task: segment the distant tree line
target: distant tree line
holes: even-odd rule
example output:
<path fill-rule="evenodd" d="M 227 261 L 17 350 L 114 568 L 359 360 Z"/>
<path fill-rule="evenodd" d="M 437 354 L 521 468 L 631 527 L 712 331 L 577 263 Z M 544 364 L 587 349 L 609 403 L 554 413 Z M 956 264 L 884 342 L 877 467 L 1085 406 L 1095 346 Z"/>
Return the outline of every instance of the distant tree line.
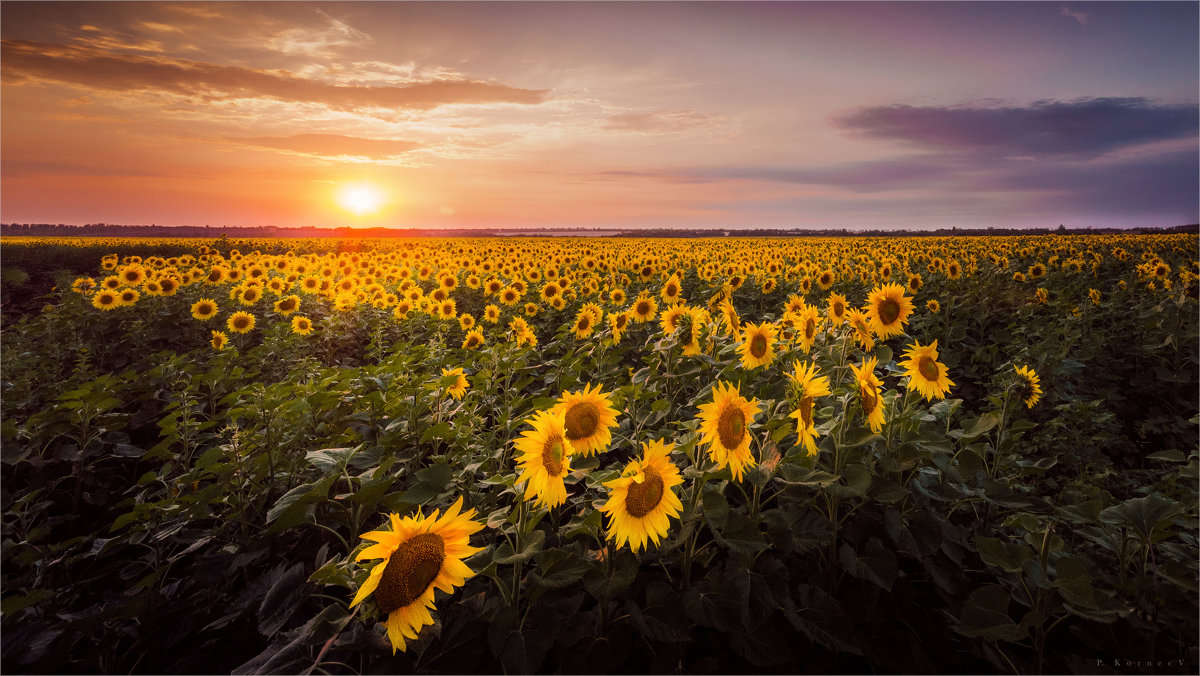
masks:
<path fill-rule="evenodd" d="M 545 232 L 584 233 L 595 231 L 613 233 L 612 228 L 559 228 L 433 229 L 283 227 L 275 226 L 171 226 L 94 223 L 81 225 L 63 224 L 32 224 L 2 223 L 0 227 L 0 236 L 117 237 L 242 238 L 370 238 L 535 236 Z M 688 238 L 697 237 L 884 237 L 927 236 L 1020 236 L 1054 234 L 1160 234 L 1198 232 L 1200 223 L 1161 228 L 1149 227 L 1123 228 L 1070 228 L 1060 225 L 1055 228 L 1000 228 L 878 229 L 760 228 L 750 229 L 728 228 L 684 228 L 618 229 L 614 237 Z"/>

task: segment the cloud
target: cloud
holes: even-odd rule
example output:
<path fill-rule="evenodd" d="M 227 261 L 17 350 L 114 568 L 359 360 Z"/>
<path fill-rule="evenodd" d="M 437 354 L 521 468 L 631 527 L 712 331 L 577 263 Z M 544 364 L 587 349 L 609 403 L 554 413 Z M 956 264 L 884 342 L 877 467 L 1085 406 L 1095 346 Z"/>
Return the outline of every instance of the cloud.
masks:
<path fill-rule="evenodd" d="M 231 137 L 227 139 L 232 142 L 308 155 L 315 155 L 330 158 L 348 156 L 379 160 L 399 156 L 421 147 L 422 144 L 408 141 L 373 139 L 331 134 L 310 133 L 278 137 Z"/>
<path fill-rule="evenodd" d="M 834 119 L 834 125 L 873 138 L 901 141 L 929 148 L 1017 156 L 1051 156 L 1060 155 L 1097 156 L 1117 149 L 1159 141 L 1195 137 L 1200 119 L 1200 107 L 1194 104 L 1181 105 L 1155 104 L 1142 97 L 1122 98 L 1087 98 L 1069 102 L 1037 101 L 1025 107 L 916 106 L 892 105 L 864 108 Z"/>
<path fill-rule="evenodd" d="M 661 110 L 628 112 L 609 115 L 605 121 L 604 128 L 615 131 L 648 134 L 662 134 L 686 132 L 716 126 L 725 120 L 724 116 L 687 110 Z"/>
<path fill-rule="evenodd" d="M 285 101 L 322 104 L 334 109 L 349 110 L 360 108 L 427 109 L 450 104 L 490 104 L 497 103 L 536 104 L 544 101 L 548 92 L 469 80 L 433 81 L 397 86 L 341 86 L 302 78 L 286 71 L 268 70 L 138 54 L 117 54 L 84 46 L 60 45 L 5 39 L 0 45 L 0 67 L 7 84 L 57 82 L 89 89 L 118 92 L 149 91 L 209 99 L 268 98 Z"/>
<path fill-rule="evenodd" d="M 372 40 L 370 36 L 318 10 L 317 12 L 326 20 L 326 26 L 321 29 L 293 28 L 285 30 L 266 41 L 268 47 L 285 54 L 298 54 L 308 56 L 331 56 L 336 48 L 368 45 Z"/>
<path fill-rule="evenodd" d="M 1062 6 L 1060 11 L 1061 15 L 1076 19 L 1082 26 L 1088 24 L 1089 14 L 1085 12 L 1079 12 L 1071 11 L 1067 6 Z"/>

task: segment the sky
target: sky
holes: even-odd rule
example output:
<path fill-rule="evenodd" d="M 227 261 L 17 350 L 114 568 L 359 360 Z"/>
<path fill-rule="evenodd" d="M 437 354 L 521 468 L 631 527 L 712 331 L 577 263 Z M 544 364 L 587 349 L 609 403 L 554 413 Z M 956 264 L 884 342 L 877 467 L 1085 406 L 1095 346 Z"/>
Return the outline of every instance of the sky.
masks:
<path fill-rule="evenodd" d="M 587 227 L 791 228 L 1090 227 L 1168 226 L 1200 222 L 1200 2 L 800 2 L 188 3 L 6 2 L 0 8 L 0 221 L 34 223 L 440 228 Z"/>

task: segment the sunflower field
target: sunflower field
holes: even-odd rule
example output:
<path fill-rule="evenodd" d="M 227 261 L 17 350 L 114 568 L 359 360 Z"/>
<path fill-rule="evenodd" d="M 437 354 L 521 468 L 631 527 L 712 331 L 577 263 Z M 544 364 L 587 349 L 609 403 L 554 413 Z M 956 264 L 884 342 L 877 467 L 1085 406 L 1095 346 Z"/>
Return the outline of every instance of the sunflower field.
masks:
<path fill-rule="evenodd" d="M 2 503 L 0 666 L 7 673 L 1196 673 L 1198 666 L 1198 451 L 1200 383 L 1197 235 L 1193 234 L 919 238 L 738 239 L 116 240 L 9 238 L 0 243 L 6 311 L 0 339 Z M 12 302 L 30 275 L 54 275 L 56 288 L 33 305 Z"/>

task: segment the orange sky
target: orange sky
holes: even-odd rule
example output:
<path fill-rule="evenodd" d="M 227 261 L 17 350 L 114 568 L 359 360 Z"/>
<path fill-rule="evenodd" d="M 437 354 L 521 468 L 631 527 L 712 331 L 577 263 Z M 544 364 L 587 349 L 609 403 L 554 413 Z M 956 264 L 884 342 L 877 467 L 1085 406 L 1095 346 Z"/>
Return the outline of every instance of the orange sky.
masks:
<path fill-rule="evenodd" d="M 0 218 L 7 222 L 436 227 L 604 226 L 627 227 L 875 227 L 1165 225 L 1197 221 L 1197 15 L 1195 3 L 842 3 L 5 3 L 0 6 Z M 374 185 L 384 199 L 381 210 L 357 215 L 336 198 L 349 183 Z"/>

